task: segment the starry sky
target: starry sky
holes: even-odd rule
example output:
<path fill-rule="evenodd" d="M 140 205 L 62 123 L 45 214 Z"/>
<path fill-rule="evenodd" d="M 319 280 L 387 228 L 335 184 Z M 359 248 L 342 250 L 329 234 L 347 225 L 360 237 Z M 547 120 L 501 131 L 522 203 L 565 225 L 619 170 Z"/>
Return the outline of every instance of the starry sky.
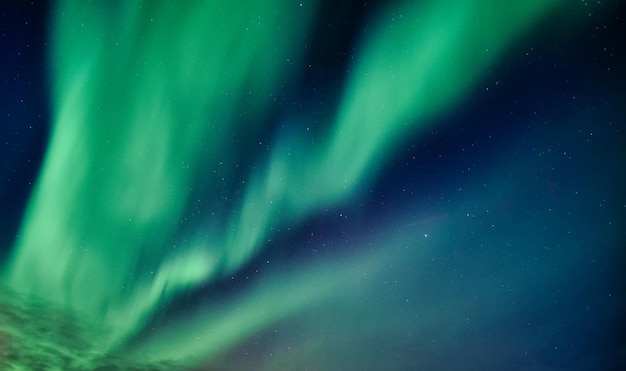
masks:
<path fill-rule="evenodd" d="M 0 82 L 0 333 L 0 368 L 10 370 L 332 370 L 489 370 L 494 369 L 561 370 L 617 369 L 626 363 L 626 251 L 626 141 L 624 9 L 623 1 L 526 0 L 506 3 L 494 0 L 252 1 L 62 1 L 9 3 L 0 5 Z"/>

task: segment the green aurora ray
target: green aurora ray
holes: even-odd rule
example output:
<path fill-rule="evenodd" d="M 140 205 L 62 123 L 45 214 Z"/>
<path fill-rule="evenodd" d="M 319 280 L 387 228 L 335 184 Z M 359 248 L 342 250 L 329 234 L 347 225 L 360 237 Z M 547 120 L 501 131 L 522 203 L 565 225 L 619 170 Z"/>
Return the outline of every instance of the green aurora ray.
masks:
<path fill-rule="evenodd" d="M 259 136 L 281 86 L 294 77 L 288 65 L 299 60 L 316 9 L 286 1 L 248 1 L 58 1 L 53 14 L 50 53 L 53 125 L 48 151 L 11 257 L 4 268 L 3 284 L 23 297 L 43 300 L 67 311 L 88 329 L 97 329 L 88 339 L 94 350 L 85 358 L 98 359 L 121 348 L 143 329 L 157 308 L 166 306 L 177 293 L 233 273 L 247 263 L 284 224 L 292 224 L 357 195 L 361 186 L 372 180 L 403 137 L 424 131 L 435 116 L 454 107 L 463 95 L 523 32 L 560 2 L 556 1 L 437 0 L 393 4 L 371 20 L 370 30 L 362 39 L 335 113 L 323 137 L 312 145 L 291 132 L 280 137 L 268 157 L 261 157 L 247 176 L 242 194 L 228 211 L 218 208 L 191 232 L 181 233 L 180 222 L 189 212 L 192 193 L 218 198 L 222 175 L 211 170 L 220 166 L 234 166 L 227 159 L 234 133 Z M 212 356 L 288 314 L 326 298 L 334 281 L 350 282 L 354 271 L 338 272 L 323 264 L 290 274 L 288 283 L 276 276 L 230 303 L 217 303 L 214 310 L 198 311 L 190 324 L 172 325 L 159 341 L 130 354 L 155 361 L 176 359 L 198 362 Z M 192 345 L 182 340 L 181 333 L 195 327 L 199 340 Z M 310 278 L 312 269 L 328 269 L 327 280 L 320 281 Z M 353 266 L 376 263 L 375 255 L 353 262 Z M 241 309 L 224 315 L 230 305 Z"/>

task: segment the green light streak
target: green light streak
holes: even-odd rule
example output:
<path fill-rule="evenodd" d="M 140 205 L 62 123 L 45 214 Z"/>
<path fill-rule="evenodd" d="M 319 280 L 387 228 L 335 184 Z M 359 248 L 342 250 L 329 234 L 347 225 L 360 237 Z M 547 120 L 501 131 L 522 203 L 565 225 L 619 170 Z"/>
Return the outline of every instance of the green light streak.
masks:
<path fill-rule="evenodd" d="M 392 6 L 375 21 L 371 36 L 363 39 L 363 47 L 351 74 L 328 138 L 324 144 L 312 147 L 299 138 L 290 137 L 277 147 L 265 172 L 256 177 L 241 205 L 241 211 L 231 222 L 228 249 L 224 250 L 228 269 L 234 270 L 249 258 L 274 229 L 286 221 L 292 223 L 305 216 L 343 201 L 358 192 L 358 188 L 376 175 L 381 164 L 394 152 L 393 147 L 406 135 L 426 130 L 433 117 L 456 103 L 485 71 L 535 20 L 556 5 L 557 1 L 534 0 L 503 5 L 493 0 L 445 0 Z"/>
<path fill-rule="evenodd" d="M 180 253 L 172 248 L 178 222 L 183 218 L 190 189 L 198 185 L 193 182 L 207 163 L 217 162 L 228 150 L 229 139 L 235 129 L 255 131 L 267 108 L 272 94 L 289 74 L 285 72 L 287 59 L 298 57 L 295 47 L 306 30 L 312 13 L 288 1 L 198 2 L 141 1 L 107 2 L 59 1 L 54 13 L 51 56 L 54 122 L 52 137 L 40 178 L 30 202 L 5 280 L 18 292 L 39 297 L 66 307 L 89 321 L 112 328 L 112 340 L 141 327 L 143 320 L 159 302 L 179 289 L 193 285 L 211 276 L 215 264 L 205 246 L 186 246 Z M 252 119 L 235 125 L 234 117 L 244 106 Z"/>
<path fill-rule="evenodd" d="M 234 297 L 217 303 L 210 303 L 200 308 L 194 313 L 186 313 L 184 318 L 178 318 L 175 324 L 161 329 L 156 336 L 152 336 L 130 351 L 130 358 L 149 363 L 159 362 L 163 360 L 192 365 L 215 356 L 270 325 L 288 317 L 295 312 L 306 310 L 337 297 L 340 292 L 352 292 L 362 284 L 363 272 L 373 272 L 382 261 L 394 261 L 400 259 L 403 255 L 380 250 L 376 252 L 348 258 L 344 255 L 336 255 L 331 259 L 344 261 L 342 265 L 332 264 L 319 260 L 302 265 L 297 271 L 286 272 L 277 270 L 259 280 L 257 284 L 244 290 Z M 387 241 L 386 246 L 406 246 L 400 244 L 416 237 L 411 234 L 395 235 L 392 241 Z"/>
<path fill-rule="evenodd" d="M 320 194 L 345 194 L 374 173 L 377 165 L 381 163 L 401 136 L 416 130 L 421 131 L 429 124 L 430 117 L 439 113 L 459 100 L 467 90 L 524 30 L 534 23 L 536 18 L 554 6 L 557 2 L 537 0 L 502 4 L 491 0 L 473 0 L 467 1 L 446 0 L 428 2 L 422 5 L 407 4 L 404 8 L 392 8 L 375 21 L 376 26 L 365 41 L 365 46 L 347 84 L 347 90 L 340 108 L 328 147 L 324 153 L 319 171 L 336 182 L 319 182 L 325 185 Z"/>

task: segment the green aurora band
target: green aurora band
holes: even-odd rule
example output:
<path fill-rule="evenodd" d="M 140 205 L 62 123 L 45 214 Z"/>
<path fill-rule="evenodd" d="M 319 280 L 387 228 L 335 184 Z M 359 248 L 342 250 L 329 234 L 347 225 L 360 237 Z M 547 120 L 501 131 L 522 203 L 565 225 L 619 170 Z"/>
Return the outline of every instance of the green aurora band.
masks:
<path fill-rule="evenodd" d="M 316 9 L 286 1 L 249 1 L 59 1 L 53 13 L 50 58 L 52 90 L 53 128 L 48 151 L 12 255 L 5 266 L 3 284 L 24 297 L 37 298 L 64 308 L 88 327 L 101 330 L 93 337 L 94 359 L 122 347 L 147 324 L 156 308 L 167 305 L 175 294 L 237 271 L 260 251 L 281 226 L 294 223 L 357 195 L 359 188 L 371 180 L 402 138 L 425 130 L 435 116 L 454 106 L 468 89 L 524 31 L 560 2 L 543 0 L 506 2 L 491 0 L 455 0 L 407 2 L 390 6 L 371 22 L 370 31 L 364 36 L 325 139 L 309 144 L 292 132 L 281 136 L 269 155 L 248 176 L 245 189 L 230 212 L 218 210 L 186 237 L 179 224 L 189 212 L 192 193 L 218 196 L 222 174 L 211 172 L 228 154 L 234 132 L 258 136 L 272 107 L 272 97 L 292 76 L 288 61 L 298 61 Z M 290 275 L 288 284 L 275 276 L 235 302 L 240 311 L 199 311 L 192 321 L 200 339 L 192 346 L 180 340 L 184 325 L 165 333 L 163 341 L 173 338 L 168 346 L 153 344 L 148 359 L 188 359 L 198 362 L 238 342 L 279 318 L 327 297 L 333 282 L 349 282 L 354 272 L 337 272 L 328 267 L 327 281 L 310 280 L 309 268 Z"/>

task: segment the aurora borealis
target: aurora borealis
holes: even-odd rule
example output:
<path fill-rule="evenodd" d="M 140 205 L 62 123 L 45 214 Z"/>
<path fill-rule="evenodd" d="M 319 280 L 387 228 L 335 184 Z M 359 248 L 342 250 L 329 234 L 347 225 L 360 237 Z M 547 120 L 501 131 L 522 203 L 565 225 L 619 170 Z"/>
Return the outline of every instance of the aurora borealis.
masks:
<path fill-rule="evenodd" d="M 624 363 L 624 245 L 626 229 L 626 138 L 624 130 L 624 46 L 619 43 L 621 2 L 520 1 L 504 5 L 494 0 L 332 2 L 328 1 L 58 1 L 49 4 L 12 6 L 2 14 L 22 31 L 20 13 L 45 25 L 14 37 L 4 29 L 8 76 L 19 63 L 24 37 L 40 42 L 41 57 L 28 66 L 41 72 L 36 83 L 16 83 L 3 101 L 1 190 L 0 367 L 7 370 L 246 369 L 607 369 Z"/>

